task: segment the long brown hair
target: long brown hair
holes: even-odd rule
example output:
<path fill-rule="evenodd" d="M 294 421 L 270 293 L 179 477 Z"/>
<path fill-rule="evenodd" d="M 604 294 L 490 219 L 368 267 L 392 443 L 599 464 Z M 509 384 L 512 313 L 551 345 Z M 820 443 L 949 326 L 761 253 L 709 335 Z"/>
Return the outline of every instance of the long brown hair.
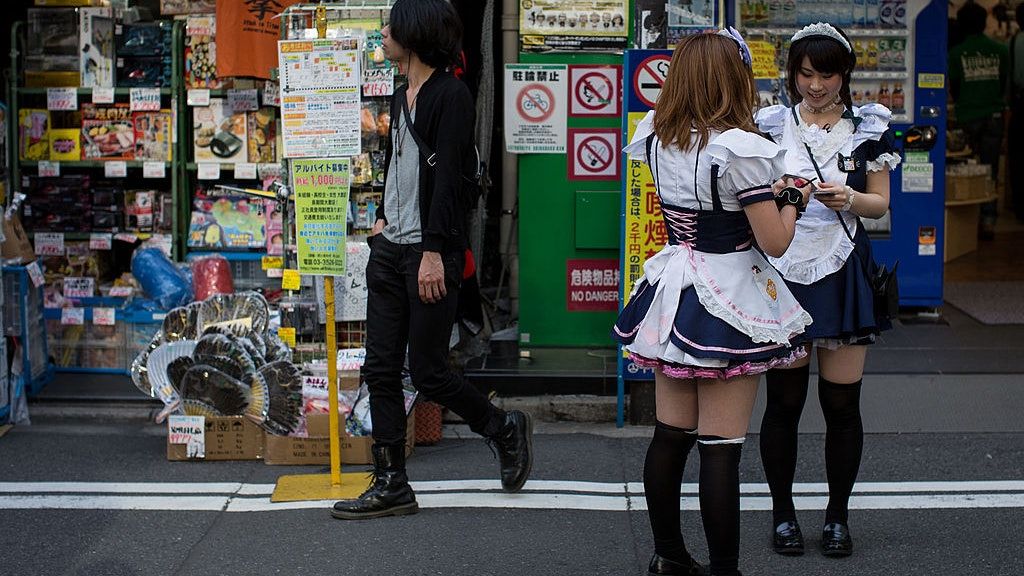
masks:
<path fill-rule="evenodd" d="M 724 131 L 734 128 L 757 132 L 753 119 L 753 109 L 759 98 L 752 72 L 742 61 L 737 43 L 732 39 L 711 33 L 686 36 L 675 49 L 666 80 L 656 104 L 653 124 L 655 133 L 664 145 L 672 143 L 684 150 L 689 150 L 693 144 L 693 128 L 698 136 L 697 149 L 707 146 L 711 130 Z"/>

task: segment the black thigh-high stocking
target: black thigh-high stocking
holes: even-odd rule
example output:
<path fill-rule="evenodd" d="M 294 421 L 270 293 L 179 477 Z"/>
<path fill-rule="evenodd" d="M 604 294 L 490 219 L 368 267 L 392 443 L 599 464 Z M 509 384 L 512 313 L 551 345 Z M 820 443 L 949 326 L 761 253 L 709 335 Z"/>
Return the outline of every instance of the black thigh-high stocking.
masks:
<path fill-rule="evenodd" d="M 798 427 L 808 390 L 809 365 L 797 368 L 769 370 L 766 374 L 766 384 L 767 402 L 760 429 L 760 450 L 763 468 L 772 495 L 774 524 L 796 520 L 792 491 L 797 460 L 798 436 Z"/>
<path fill-rule="evenodd" d="M 697 440 L 696 431 L 671 426 L 657 421 L 654 434 L 648 449 L 644 465 L 643 478 L 649 518 L 653 533 L 656 553 L 663 558 L 686 564 L 690 557 L 681 534 L 680 519 L 680 499 L 682 479 L 688 454 Z"/>
<path fill-rule="evenodd" d="M 849 499 L 858 474 L 863 448 L 864 435 L 860 409 L 860 393 L 862 384 L 860 380 L 851 384 L 838 384 L 819 377 L 819 398 L 826 425 L 825 457 L 827 478 L 829 489 L 829 499 L 826 511 L 825 523 L 848 523 L 848 509 Z"/>
<path fill-rule="evenodd" d="M 709 552 L 710 574 L 715 575 L 738 575 L 740 501 L 738 468 L 742 450 L 743 438 L 728 440 L 715 436 L 700 435 L 698 447 L 700 456 L 699 498 L 701 515 Z"/>

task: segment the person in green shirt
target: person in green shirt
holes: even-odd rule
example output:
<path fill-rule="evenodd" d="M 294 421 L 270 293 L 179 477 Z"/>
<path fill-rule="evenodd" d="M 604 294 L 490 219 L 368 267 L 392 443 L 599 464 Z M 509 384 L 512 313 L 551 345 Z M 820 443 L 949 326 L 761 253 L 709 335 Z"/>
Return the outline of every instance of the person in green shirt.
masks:
<path fill-rule="evenodd" d="M 963 41 L 949 51 L 949 68 L 950 90 L 955 102 L 957 124 L 965 133 L 972 149 L 979 156 L 982 163 L 990 165 L 993 182 L 997 180 L 999 159 L 1004 135 L 1004 113 L 1006 109 L 1006 89 L 1009 76 L 1009 54 L 1006 46 L 987 37 L 984 33 L 988 15 L 987 10 L 971 0 L 957 11 L 957 19 L 965 36 Z M 979 238 L 989 239 L 993 238 L 998 206 L 994 201 L 982 205 Z"/>

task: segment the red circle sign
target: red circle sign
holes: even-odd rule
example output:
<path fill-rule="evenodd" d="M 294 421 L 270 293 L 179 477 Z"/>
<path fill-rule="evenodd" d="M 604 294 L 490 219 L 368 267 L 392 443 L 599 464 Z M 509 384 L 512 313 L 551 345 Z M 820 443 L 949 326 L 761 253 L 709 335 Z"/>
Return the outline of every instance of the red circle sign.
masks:
<path fill-rule="evenodd" d="M 584 171 L 595 173 L 602 173 L 610 168 L 615 156 L 607 141 L 599 136 L 591 136 L 581 141 L 577 147 L 576 156 L 578 164 Z"/>
<path fill-rule="evenodd" d="M 554 111 L 555 105 L 554 94 L 545 86 L 541 84 L 531 84 L 521 89 L 516 98 L 518 114 L 525 120 L 534 123 L 542 122 L 550 118 Z"/>
<path fill-rule="evenodd" d="M 596 72 L 591 72 L 580 77 L 575 86 L 575 92 L 578 104 L 590 110 L 600 110 L 612 103 L 611 100 L 614 95 L 614 88 L 611 81 L 608 77 L 603 74 Z"/>
<path fill-rule="evenodd" d="M 654 107 L 667 76 L 670 60 L 670 56 L 658 54 L 648 57 L 639 64 L 633 76 L 633 88 L 639 100 L 649 107 Z"/>

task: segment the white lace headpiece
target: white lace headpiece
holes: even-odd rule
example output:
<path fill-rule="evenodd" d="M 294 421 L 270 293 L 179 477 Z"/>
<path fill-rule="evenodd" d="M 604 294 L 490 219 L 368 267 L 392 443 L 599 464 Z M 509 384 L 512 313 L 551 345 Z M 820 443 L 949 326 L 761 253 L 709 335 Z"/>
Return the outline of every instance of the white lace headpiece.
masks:
<path fill-rule="evenodd" d="M 792 44 L 804 38 L 814 36 L 822 36 L 830 38 L 840 43 L 848 52 L 853 53 L 853 50 L 850 44 L 839 32 L 836 28 L 827 23 L 822 22 L 818 22 L 806 26 L 794 34 L 791 39 Z"/>

